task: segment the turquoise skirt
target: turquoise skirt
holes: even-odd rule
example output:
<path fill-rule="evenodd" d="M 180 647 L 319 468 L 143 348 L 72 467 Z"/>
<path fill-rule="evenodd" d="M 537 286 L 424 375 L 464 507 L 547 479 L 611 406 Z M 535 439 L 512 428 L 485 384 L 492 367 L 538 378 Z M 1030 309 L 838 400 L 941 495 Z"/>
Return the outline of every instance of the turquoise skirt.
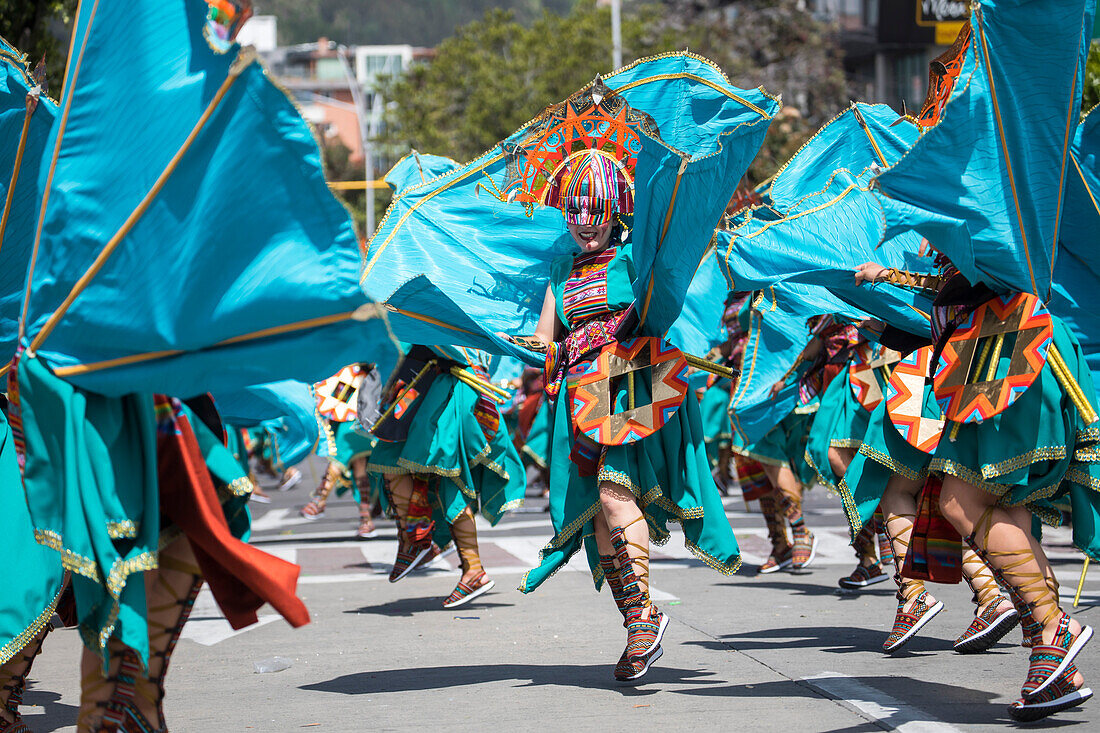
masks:
<path fill-rule="evenodd" d="M 724 448 L 730 447 L 732 440 L 732 433 L 728 408 L 730 399 L 729 382 L 723 379 L 705 391 L 700 402 L 700 409 L 707 455 L 712 468 L 716 466 L 719 452 Z"/>
<path fill-rule="evenodd" d="M 763 464 L 790 468 L 800 482 L 807 487 L 812 486 L 816 479 L 816 472 L 805 460 L 808 437 L 815 417 L 813 413 L 792 411 L 761 439 L 751 444 L 743 444 L 738 435 L 734 437 L 733 450 L 740 455 L 757 460 Z"/>
<path fill-rule="evenodd" d="M 6 416 L 0 411 L 0 531 L 5 540 L 9 562 L 5 574 L 5 592 L 0 598 L 0 664 L 4 664 L 21 651 L 49 622 L 55 610 L 60 593 L 64 571 L 59 554 L 37 543 L 20 474 L 12 433 Z"/>
<path fill-rule="evenodd" d="M 834 378 L 822 396 L 810 430 L 806 446 L 805 461 L 814 472 L 817 482 L 836 491 L 838 479 L 833 472 L 827 456 L 830 448 L 858 449 L 867 430 L 871 413 L 858 402 L 851 388 L 846 369 Z"/>
<path fill-rule="evenodd" d="M 540 468 L 546 468 L 548 464 L 551 429 L 552 410 L 550 400 L 544 400 L 532 422 L 528 435 L 523 447 L 523 457 Z"/>
<path fill-rule="evenodd" d="M 735 573 L 741 562 L 738 544 L 729 523 L 707 459 L 698 400 L 689 394 L 668 422 L 655 433 L 635 443 L 605 447 L 597 476 L 580 476 L 576 465 L 570 458 L 573 448 L 573 421 L 564 383 L 558 398 L 552 404 L 553 427 L 550 448 L 550 515 L 555 535 L 540 553 L 541 564 L 525 574 L 518 589 L 529 593 L 566 564 L 583 545 L 597 589 L 604 581 L 591 521 L 601 509 L 598 486 L 605 480 L 631 490 L 648 524 L 651 544 L 661 545 L 669 540 L 668 522 L 679 522 L 684 530 L 686 547 L 706 564 L 727 575 Z"/>
<path fill-rule="evenodd" d="M 521 506 L 525 499 L 526 477 L 519 455 L 502 423 L 488 438 L 474 411 L 479 396 L 477 392 L 449 374 L 440 374 L 422 398 L 423 402 L 410 425 L 407 440 L 395 442 L 378 441 L 368 460 L 367 470 L 376 476 L 422 474 L 436 477 L 430 497 L 434 511 L 435 527 L 432 538 L 441 548 L 452 541 L 450 526 L 467 507 L 482 514 L 494 526 L 505 513 Z"/>

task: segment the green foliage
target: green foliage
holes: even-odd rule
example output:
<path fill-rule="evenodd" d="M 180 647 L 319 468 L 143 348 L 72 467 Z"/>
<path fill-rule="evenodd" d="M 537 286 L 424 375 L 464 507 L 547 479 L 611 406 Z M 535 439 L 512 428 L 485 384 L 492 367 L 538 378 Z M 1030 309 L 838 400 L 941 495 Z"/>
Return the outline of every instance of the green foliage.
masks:
<path fill-rule="evenodd" d="M 1087 112 L 1100 103 L 1100 40 L 1092 41 L 1090 53 L 1087 60 L 1084 83 L 1082 112 Z"/>
<path fill-rule="evenodd" d="M 416 0 L 412 2 L 396 0 L 256 0 L 256 14 L 273 14 L 279 17 L 279 43 L 285 45 L 313 42 L 322 36 L 345 44 L 384 44 L 397 43 L 424 46 L 434 46 L 453 33 L 456 27 L 474 21 L 491 9 L 498 8 L 515 11 L 518 21 L 529 23 L 539 16 L 542 11 L 567 12 L 575 0 Z"/>
<path fill-rule="evenodd" d="M 464 26 L 437 47 L 437 56 L 429 63 L 416 66 L 403 78 L 387 82 L 384 96 L 392 105 L 386 144 L 449 156 L 463 163 L 478 156 L 538 114 L 546 105 L 559 101 L 592 80 L 597 73 L 611 71 L 610 10 L 596 7 L 593 0 L 581 0 L 566 17 L 546 12 L 527 28 L 517 21 L 513 13 L 499 10 L 489 11 L 481 21 Z M 624 62 L 677 48 L 672 34 L 655 30 L 660 10 L 655 5 L 635 6 L 624 14 L 622 25 Z"/>
<path fill-rule="evenodd" d="M 0 36 L 22 53 L 26 54 L 32 70 L 41 59 L 45 58 L 49 95 L 56 98 L 59 94 L 63 80 L 71 22 L 77 6 L 77 0 L 0 0 Z"/>

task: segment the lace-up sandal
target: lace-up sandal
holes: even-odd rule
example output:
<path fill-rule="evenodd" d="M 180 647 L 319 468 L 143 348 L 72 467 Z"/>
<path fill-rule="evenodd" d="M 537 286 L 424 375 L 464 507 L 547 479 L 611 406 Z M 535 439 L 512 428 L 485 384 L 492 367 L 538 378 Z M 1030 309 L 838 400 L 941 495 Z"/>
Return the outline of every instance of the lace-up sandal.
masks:
<path fill-rule="evenodd" d="M 165 681 L 171 656 L 190 614 L 203 581 L 187 541 L 181 538 L 162 551 L 158 560 L 159 568 L 146 577 L 147 619 L 149 634 L 149 660 L 146 672 L 136 652 L 113 638 L 108 642 L 109 674 L 104 676 L 102 663 L 98 656 L 86 650 L 82 659 L 82 691 L 78 722 L 78 730 L 92 730 L 102 733 L 163 733 L 168 730 L 164 714 Z M 153 706 L 155 720 L 150 720 L 142 708 L 142 703 Z"/>
<path fill-rule="evenodd" d="M 614 527 L 610 534 L 612 545 L 615 550 L 622 593 L 619 605 L 627 632 L 627 644 L 614 672 L 615 679 L 622 682 L 633 682 L 643 677 L 653 663 L 663 655 L 661 644 L 669 619 L 651 604 L 648 591 L 649 583 L 648 553 L 645 547 L 626 539 L 625 530 L 645 518 L 639 517 L 625 527 Z M 629 552 L 632 547 L 640 555 L 633 558 Z"/>
<path fill-rule="evenodd" d="M 883 648 L 885 652 L 890 653 L 896 652 L 905 646 L 909 641 L 913 637 L 937 615 L 944 609 L 944 602 L 938 601 L 931 605 L 926 604 L 927 591 L 920 593 L 910 611 L 903 610 L 907 601 L 899 591 L 898 597 L 899 603 L 892 631 L 884 643 Z"/>
<path fill-rule="evenodd" d="M 389 578 L 389 582 L 394 583 L 402 579 L 419 566 L 430 560 L 429 556 L 432 552 L 434 545 L 429 535 L 428 539 L 416 542 L 409 540 L 399 545 L 398 549 Z"/>
<path fill-rule="evenodd" d="M 892 544 L 886 531 L 886 521 L 882 513 L 881 509 L 876 509 L 873 521 L 874 522 L 880 563 L 885 567 L 892 567 L 895 563 L 895 553 Z"/>
<path fill-rule="evenodd" d="M 758 574 L 770 574 L 790 567 L 793 560 L 793 548 L 789 548 L 784 552 L 778 554 L 774 551 L 758 569 Z"/>
<path fill-rule="evenodd" d="M 793 551 L 790 567 L 791 571 L 796 572 L 808 567 L 815 560 L 818 541 L 815 535 L 803 525 L 792 528 L 793 540 Z"/>
<path fill-rule="evenodd" d="M 1076 657 L 1092 637 L 1093 631 L 1090 626 L 1083 626 L 1078 634 L 1073 634 L 1069 629 L 1070 617 L 1063 612 L 1060 616 L 1052 645 L 1042 644 L 1033 646 L 1029 664 L 1028 676 L 1021 690 L 1021 694 L 1025 699 L 1042 692 L 1063 675 Z"/>
<path fill-rule="evenodd" d="M 443 607 L 447 609 L 459 607 L 466 604 L 491 590 L 495 587 L 495 582 L 487 578 L 484 572 L 480 572 L 470 583 L 459 582 L 453 592 L 443 603 Z"/>
<path fill-rule="evenodd" d="M 838 580 L 838 584 L 841 588 L 857 590 L 874 585 L 889 579 L 890 575 L 884 572 L 878 562 L 871 565 L 858 565 L 852 573 Z"/>
<path fill-rule="evenodd" d="M 1007 596 L 1002 595 L 986 606 L 984 610 L 977 614 L 967 629 L 955 641 L 953 647 L 955 651 L 964 654 L 981 652 L 990 648 L 1013 629 L 1019 621 L 1019 615 L 1014 606 L 1004 607 L 1009 601 Z"/>
<path fill-rule="evenodd" d="M 983 562 L 997 580 L 1004 588 L 1017 613 L 1023 636 L 1021 646 L 1025 648 L 1031 648 L 1042 643 L 1042 627 L 1035 618 L 1030 605 L 1023 599 L 1012 585 L 1007 583 L 1002 573 L 990 564 L 984 550 L 977 545 L 972 534 L 963 539 L 969 547 Z"/>
<path fill-rule="evenodd" d="M 1083 686 L 1075 687 L 1072 680 L 1079 670 L 1071 663 L 1063 674 L 1043 691 L 1027 698 L 1020 698 L 1008 706 L 1008 713 L 1013 719 L 1022 722 L 1033 722 L 1080 705 L 1087 701 L 1093 694 L 1090 688 Z"/>
<path fill-rule="evenodd" d="M 0 667 L 0 679 L 5 680 L 0 692 L 3 697 L 3 709 L 6 715 L 0 715 L 0 733 L 34 733 L 22 720 L 19 710 L 26 687 L 27 677 L 48 633 L 53 628 L 51 623 L 46 622 L 25 646 Z"/>
<path fill-rule="evenodd" d="M 365 540 L 377 538 L 379 533 L 375 526 L 369 510 L 364 512 L 360 512 L 360 521 L 355 535 L 357 539 Z"/>

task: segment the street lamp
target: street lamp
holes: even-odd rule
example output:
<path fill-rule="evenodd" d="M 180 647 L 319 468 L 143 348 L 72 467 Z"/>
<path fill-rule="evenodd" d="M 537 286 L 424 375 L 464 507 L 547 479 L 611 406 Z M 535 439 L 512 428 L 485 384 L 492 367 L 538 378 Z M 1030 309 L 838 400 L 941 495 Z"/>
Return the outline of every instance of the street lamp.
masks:
<path fill-rule="evenodd" d="M 613 69 L 617 70 L 622 67 L 622 49 L 621 26 L 621 0 L 611 0 L 612 47 L 613 59 Z"/>

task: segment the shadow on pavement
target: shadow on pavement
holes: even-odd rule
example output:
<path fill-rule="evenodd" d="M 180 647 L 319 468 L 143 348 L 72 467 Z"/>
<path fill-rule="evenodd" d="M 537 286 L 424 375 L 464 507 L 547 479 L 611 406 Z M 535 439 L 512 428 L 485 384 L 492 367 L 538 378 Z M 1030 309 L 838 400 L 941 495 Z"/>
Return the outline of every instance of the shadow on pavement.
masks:
<path fill-rule="evenodd" d="M 642 696 L 664 691 L 660 685 L 675 684 L 707 684 L 701 677 L 713 675 L 712 672 L 654 666 L 646 676 L 643 684 L 638 686 L 620 685 L 612 677 L 613 665 L 549 665 L 491 664 L 399 669 L 355 673 L 300 687 L 305 690 L 351 695 L 390 693 L 432 690 L 489 683 L 515 681 L 516 687 L 547 686 L 615 690 L 626 696 Z M 714 680 L 711 684 L 721 685 L 726 680 Z"/>
<path fill-rule="evenodd" d="M 447 595 L 413 598 L 407 598 L 371 606 L 365 606 L 357 609 L 343 611 L 347 614 L 367 614 L 410 617 L 418 613 L 436 611 L 455 614 L 461 616 L 476 615 L 477 609 L 508 607 L 513 607 L 514 603 L 502 602 L 494 602 L 491 596 L 487 594 L 482 598 L 475 599 L 462 607 L 451 609 L 443 609 L 442 604 Z"/>
<path fill-rule="evenodd" d="M 24 707 L 23 720 L 30 730 L 42 733 L 48 733 L 76 724 L 78 706 L 59 703 L 61 695 L 53 692 L 34 689 L 34 682 L 32 679 L 22 701 Z M 25 711 L 28 706 L 38 706 L 43 709 L 43 713 L 29 713 Z"/>
<path fill-rule="evenodd" d="M 793 576 L 792 580 L 787 581 L 778 579 L 747 578 L 741 582 L 727 582 L 719 585 L 743 587 L 763 588 L 786 591 L 793 595 L 818 597 L 825 596 L 842 597 L 836 592 L 839 588 L 803 582 L 793 579 L 801 577 L 808 578 L 812 575 Z M 894 595 L 897 590 L 882 589 L 886 592 L 881 595 Z M 865 591 L 868 595 L 877 594 L 875 590 Z"/>
<path fill-rule="evenodd" d="M 723 636 L 720 641 L 695 641 L 686 643 L 712 649 L 745 651 L 752 650 L 783 650 L 806 648 L 835 653 L 872 652 L 881 650 L 886 634 L 883 630 L 855 627 L 806 627 L 767 629 Z M 900 652 L 894 654 L 889 658 L 901 658 L 950 651 L 951 645 L 949 641 L 932 637 L 915 636 Z"/>

